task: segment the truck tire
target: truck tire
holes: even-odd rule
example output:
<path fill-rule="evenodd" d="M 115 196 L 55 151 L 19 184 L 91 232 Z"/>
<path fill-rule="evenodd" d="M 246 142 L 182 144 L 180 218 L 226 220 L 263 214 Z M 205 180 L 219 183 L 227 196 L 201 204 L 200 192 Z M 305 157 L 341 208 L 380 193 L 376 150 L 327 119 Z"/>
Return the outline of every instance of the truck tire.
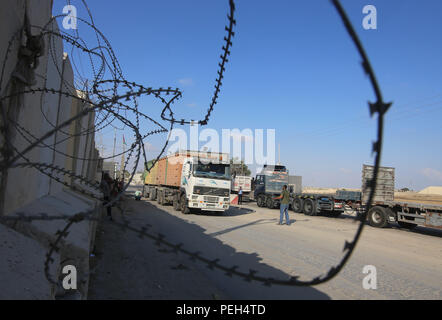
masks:
<path fill-rule="evenodd" d="M 156 196 L 157 192 L 156 188 L 150 188 L 149 193 L 149 200 L 153 201 L 156 200 Z"/>
<path fill-rule="evenodd" d="M 180 202 L 181 212 L 184 214 L 190 214 L 190 209 L 188 207 L 186 196 L 184 193 L 182 196 L 181 194 Z"/>
<path fill-rule="evenodd" d="M 267 208 L 273 209 L 274 207 L 274 202 L 271 196 L 268 196 L 266 200 L 266 204 Z"/>
<path fill-rule="evenodd" d="M 405 228 L 410 230 L 415 228 L 417 225 L 418 224 L 411 223 L 400 221 L 398 221 L 398 223 L 401 228 Z"/>
<path fill-rule="evenodd" d="M 371 208 L 368 213 L 368 220 L 370 225 L 374 227 L 380 228 L 384 228 L 388 223 L 388 216 L 387 212 L 384 207 L 376 206 L 372 208 Z"/>
<path fill-rule="evenodd" d="M 295 198 L 292 203 L 292 210 L 296 213 L 302 213 L 303 211 L 303 204 L 301 199 L 299 198 Z"/>
<path fill-rule="evenodd" d="M 157 196 L 157 202 L 159 205 L 163 205 L 163 193 L 162 191 L 158 191 Z"/>
<path fill-rule="evenodd" d="M 304 214 L 311 216 L 313 216 L 317 215 L 316 208 L 316 202 L 313 200 L 309 198 L 308 198 L 304 200 L 303 208 Z"/>
<path fill-rule="evenodd" d="M 173 205 L 173 207 L 175 211 L 179 211 L 181 210 L 180 203 L 178 196 L 174 196 Z"/>
<path fill-rule="evenodd" d="M 264 207 L 265 203 L 264 204 L 265 200 L 264 196 L 260 195 L 257 198 L 257 203 L 258 207 Z"/>

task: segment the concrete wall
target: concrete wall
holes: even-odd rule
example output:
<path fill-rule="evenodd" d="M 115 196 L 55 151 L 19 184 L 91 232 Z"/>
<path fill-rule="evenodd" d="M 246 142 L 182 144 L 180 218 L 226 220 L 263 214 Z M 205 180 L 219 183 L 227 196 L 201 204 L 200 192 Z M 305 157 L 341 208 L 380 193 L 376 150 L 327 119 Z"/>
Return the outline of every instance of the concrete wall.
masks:
<path fill-rule="evenodd" d="M 0 281 L 2 288 L 0 292 L 0 299 L 43 299 L 67 296 L 72 296 L 72 292 L 66 292 L 48 282 L 44 273 L 44 261 L 50 245 L 55 241 L 57 231 L 62 230 L 67 223 L 66 219 L 51 221 L 21 221 L 0 226 Z M 50 216 L 67 215 L 72 216 L 78 213 L 90 212 L 92 216 L 98 218 L 101 214 L 102 208 L 99 200 L 74 191 L 32 167 L 7 169 L 0 177 L 0 215 L 13 216 L 22 213 L 29 215 L 38 215 L 44 213 Z M 9 140 L 18 151 L 24 150 L 34 140 L 91 105 L 58 93 L 42 93 L 33 94 L 21 94 L 11 99 L 3 101 L 2 106 L 8 112 L 13 122 L 7 126 Z M 96 149 L 93 132 L 95 113 L 91 113 L 57 132 L 25 155 L 26 159 L 31 162 L 49 164 L 73 171 L 87 179 L 92 180 L 97 177 L 98 153 Z M 12 76 L 17 65 L 19 48 L 26 43 L 24 36 L 13 38 L 23 28 L 26 9 L 31 25 L 42 27 L 48 23 L 52 16 L 52 0 L 2 0 L 0 12 L 0 71 L 3 70 L 3 78 L 0 84 L 0 97 L 31 88 Z M 80 282 L 73 296 L 80 298 L 87 298 L 89 266 L 89 256 L 94 244 L 96 224 L 87 219 L 73 225 L 69 230 L 69 234 L 60 245 L 60 251 L 53 255 L 54 262 L 51 266 L 51 277 L 57 280 L 61 279 L 61 269 L 66 264 L 76 265 Z M 64 53 L 61 37 L 45 35 L 45 50 L 43 56 L 39 58 L 39 67 L 35 70 L 36 82 L 32 88 L 46 88 L 85 96 L 74 88 L 74 74 L 69 55 Z M 94 194 L 97 198 L 102 197 L 100 193 L 79 181 L 55 171 L 48 171 L 52 177 L 57 178 L 71 186 L 76 185 Z M 60 28 L 54 20 L 49 27 L 56 33 Z M 74 135 L 88 129 L 92 129 L 90 134 Z M 4 147 L 4 137 L 0 133 L 0 148 Z M 40 33 L 40 29 L 35 27 L 31 30 L 33 35 Z M 76 160 L 75 157 L 92 158 L 91 160 Z M 14 122 L 27 131 L 14 127 Z M 9 53 L 5 61 L 8 46 Z M 26 162 L 23 158 L 17 162 Z"/>

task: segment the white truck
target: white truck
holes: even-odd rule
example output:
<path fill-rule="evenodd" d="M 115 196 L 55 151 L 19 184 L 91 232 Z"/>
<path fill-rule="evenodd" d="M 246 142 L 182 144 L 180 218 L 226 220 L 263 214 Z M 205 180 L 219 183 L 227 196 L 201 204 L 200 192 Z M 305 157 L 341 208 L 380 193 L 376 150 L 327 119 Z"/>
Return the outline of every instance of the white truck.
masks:
<path fill-rule="evenodd" d="M 230 205 L 230 168 L 229 155 L 226 153 L 216 153 L 192 151 L 180 151 L 175 154 L 164 157 L 154 164 L 152 160 L 148 164 L 149 173 L 146 171 L 144 192 L 144 196 L 150 200 L 156 200 L 161 205 L 172 204 L 175 210 L 180 210 L 185 214 L 198 211 L 217 211 L 222 212 L 228 210 Z"/>

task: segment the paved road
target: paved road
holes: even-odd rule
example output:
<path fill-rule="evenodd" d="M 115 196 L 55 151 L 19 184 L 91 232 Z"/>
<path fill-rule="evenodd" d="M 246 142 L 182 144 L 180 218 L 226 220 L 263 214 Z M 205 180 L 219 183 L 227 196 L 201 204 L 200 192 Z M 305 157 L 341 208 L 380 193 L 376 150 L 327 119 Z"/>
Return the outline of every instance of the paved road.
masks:
<path fill-rule="evenodd" d="M 109 294 L 117 298 L 184 298 L 209 299 L 213 297 L 240 299 L 442 299 L 442 230 L 418 228 L 414 231 L 403 230 L 394 226 L 386 229 L 378 229 L 367 226 L 353 256 L 343 271 L 334 279 L 324 284 L 310 288 L 276 286 L 268 287 L 254 282 L 249 283 L 239 278 L 228 278 L 222 272 L 209 270 L 206 266 L 192 261 L 180 254 L 169 261 L 171 254 L 159 253 L 148 240 L 135 240 L 136 236 L 126 233 L 122 236 L 107 238 L 105 247 L 101 244 L 102 255 L 108 260 L 102 265 L 99 258 L 97 269 L 100 275 L 91 280 L 91 298 L 102 298 Z M 256 207 L 254 203 L 232 208 L 224 214 L 194 215 L 183 215 L 169 206 L 160 206 L 155 202 L 128 200 L 126 204 L 129 212 L 127 216 L 132 222 L 142 225 L 148 223 L 152 225 L 152 230 L 166 235 L 173 242 L 183 242 L 188 249 L 202 252 L 211 259 L 219 258 L 222 263 L 229 266 L 238 265 L 240 270 L 252 269 L 273 278 L 287 279 L 293 275 L 300 275 L 300 279 L 304 280 L 323 274 L 340 260 L 344 241 L 353 237 L 357 225 L 352 217 L 344 215 L 340 218 L 312 217 L 290 212 L 293 224 L 289 226 L 278 226 L 279 211 Z M 146 287 L 138 287 L 142 281 L 132 281 L 132 285 L 125 289 L 127 294 L 117 294 L 105 284 L 112 280 L 119 289 L 129 277 L 138 279 L 149 276 L 141 274 L 146 267 L 137 265 L 136 259 L 146 259 L 146 263 L 157 264 L 157 270 L 151 272 L 150 276 L 163 283 L 165 289 L 146 295 Z M 362 271 L 365 265 L 375 265 L 377 273 L 377 290 L 365 290 L 362 285 L 365 275 Z M 121 247 L 137 256 L 126 258 L 133 261 L 131 267 L 123 272 L 127 275 L 121 277 L 121 264 L 116 263 L 121 252 L 115 249 Z M 121 284 L 105 275 L 109 272 L 119 275 Z M 114 233 L 121 232 L 109 225 L 103 226 Z M 194 283 L 191 293 L 185 281 Z M 155 252 L 155 259 L 148 259 Z M 108 252 L 111 247 L 114 256 Z"/>

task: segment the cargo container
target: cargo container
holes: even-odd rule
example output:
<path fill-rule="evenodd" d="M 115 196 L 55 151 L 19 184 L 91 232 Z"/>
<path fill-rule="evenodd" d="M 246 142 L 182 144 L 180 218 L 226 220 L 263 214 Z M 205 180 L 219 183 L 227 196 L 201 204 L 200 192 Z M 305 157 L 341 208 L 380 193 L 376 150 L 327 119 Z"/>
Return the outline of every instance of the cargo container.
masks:
<path fill-rule="evenodd" d="M 231 186 L 231 193 L 236 194 L 238 194 L 240 187 L 242 190 L 242 201 L 249 201 L 250 199 L 251 186 L 252 182 L 252 177 L 248 176 L 241 176 L 237 175 L 232 177 Z"/>
<path fill-rule="evenodd" d="M 172 204 L 175 210 L 180 210 L 185 214 L 195 211 L 224 211 L 229 208 L 230 200 L 230 168 L 229 155 L 226 153 L 216 153 L 192 151 L 181 151 L 158 160 L 155 164 L 151 160 L 147 165 L 149 172 L 146 172 L 145 179 L 144 196 L 150 200 L 155 200 L 161 205 Z"/>

